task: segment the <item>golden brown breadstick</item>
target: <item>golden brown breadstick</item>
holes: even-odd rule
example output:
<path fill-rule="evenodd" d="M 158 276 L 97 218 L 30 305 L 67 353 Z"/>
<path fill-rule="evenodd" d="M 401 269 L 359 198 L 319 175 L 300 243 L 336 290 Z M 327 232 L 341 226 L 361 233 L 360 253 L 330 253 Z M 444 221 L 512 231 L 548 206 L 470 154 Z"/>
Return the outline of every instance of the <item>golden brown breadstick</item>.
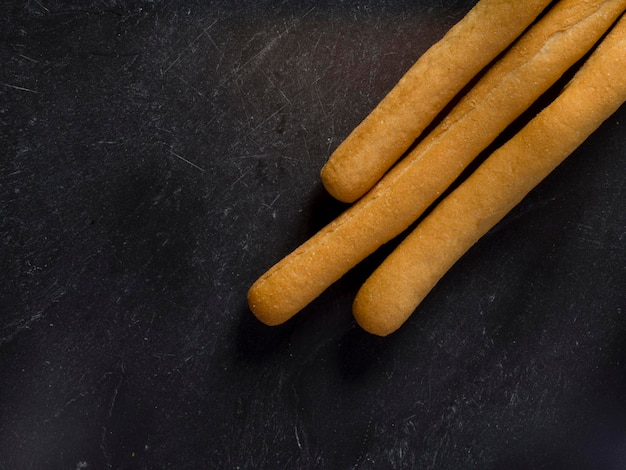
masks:
<path fill-rule="evenodd" d="M 512 69 L 501 67 L 507 73 L 487 74 L 477 85 L 478 90 L 485 86 L 486 92 L 475 93 L 484 98 L 476 103 L 470 94 L 434 133 L 434 138 L 424 140 L 368 193 L 339 217 L 260 277 L 248 292 L 249 307 L 262 322 L 273 325 L 286 321 L 362 260 L 382 245 L 399 234 L 415 221 L 458 176 L 464 168 L 573 64 L 585 54 L 625 8 L 626 0 L 562 0 L 551 10 L 508 52 L 503 60 L 516 65 Z M 506 59 L 510 55 L 527 57 L 523 64 L 517 64 L 517 59 Z"/>
<path fill-rule="evenodd" d="M 626 0 L 562 0 L 548 13 L 548 17 L 533 28 L 521 38 L 511 51 L 487 70 L 484 77 L 476 84 L 434 130 L 425 138 L 430 142 L 437 140 L 442 133 L 447 132 L 469 113 L 479 111 L 480 103 L 484 105 L 507 105 L 504 101 L 494 102 L 494 96 L 506 99 L 523 92 L 520 88 L 526 80 L 543 80 L 543 74 L 550 73 L 550 82 L 558 75 L 543 68 L 541 61 L 552 62 L 559 57 L 549 53 L 547 49 L 554 48 L 554 40 L 563 41 L 560 47 L 577 56 L 584 49 L 586 53 L 626 8 Z M 584 44 L 578 43 L 579 50 L 573 45 L 585 30 L 593 32 Z M 571 35 L 569 39 L 560 38 L 562 32 L 572 27 L 579 28 L 577 33 Z M 463 128 L 462 132 L 482 132 L 480 127 Z M 466 133 L 466 141 L 471 139 Z M 515 106 L 510 106 L 511 110 L 515 110 Z"/>
<path fill-rule="evenodd" d="M 335 150 L 321 172 L 323 184 L 334 197 L 345 202 L 353 202 L 367 192 L 399 158 L 438 114 L 465 85 L 523 32 L 551 1 L 549 0 L 480 0 L 472 10 L 414 64 L 380 103 Z"/>
<path fill-rule="evenodd" d="M 362 286 L 354 302 L 354 314 L 359 324 L 369 332 L 384 336 L 399 328 L 438 281 L 458 259 L 574 150 L 626 100 L 626 16 L 615 27 L 559 96 L 515 136 L 494 153 L 464 182 L 441 202 L 392 253 Z"/>

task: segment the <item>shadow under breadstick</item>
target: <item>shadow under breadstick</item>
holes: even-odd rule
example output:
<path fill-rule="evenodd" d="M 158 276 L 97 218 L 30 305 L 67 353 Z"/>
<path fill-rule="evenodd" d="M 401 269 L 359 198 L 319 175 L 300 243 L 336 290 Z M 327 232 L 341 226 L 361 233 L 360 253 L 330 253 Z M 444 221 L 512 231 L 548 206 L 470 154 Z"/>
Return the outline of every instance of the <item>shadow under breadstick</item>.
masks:
<path fill-rule="evenodd" d="M 462 184 L 442 201 L 388 257 L 363 285 L 355 298 L 353 309 L 356 320 L 366 331 L 383 336 L 390 334 L 404 323 L 434 286 L 464 253 L 498 222 L 626 101 L 626 16 L 615 26 L 577 73 L 559 96 L 517 134 L 485 160 Z"/>

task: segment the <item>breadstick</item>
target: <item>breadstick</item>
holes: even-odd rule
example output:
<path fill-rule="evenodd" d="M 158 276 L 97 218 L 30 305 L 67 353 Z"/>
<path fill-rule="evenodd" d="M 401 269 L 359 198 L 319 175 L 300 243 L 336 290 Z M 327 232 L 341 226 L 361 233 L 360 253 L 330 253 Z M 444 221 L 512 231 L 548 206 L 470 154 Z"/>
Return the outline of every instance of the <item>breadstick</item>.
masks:
<path fill-rule="evenodd" d="M 450 119 L 434 132 L 435 138 L 424 140 L 368 193 L 345 212 L 259 278 L 248 292 L 249 307 L 263 323 L 276 324 L 284 322 L 304 307 L 354 266 L 412 224 L 458 176 L 464 168 L 573 64 L 585 54 L 626 7 L 626 0 L 562 0 L 551 10 L 508 52 L 503 60 L 510 61 L 507 57 L 521 55 L 528 59 L 521 65 L 512 60 L 517 65 L 503 74 L 487 74 L 476 87 L 489 91 L 476 93 L 484 98 L 476 104 L 470 96 L 459 105 L 459 112 L 453 111 Z"/>
<path fill-rule="evenodd" d="M 585 44 L 578 44 L 579 49 L 572 47 L 567 52 L 578 58 L 581 50 L 588 51 L 593 45 L 626 8 L 626 0 L 577 0 L 579 1 L 563 0 L 551 9 L 545 21 L 541 22 L 521 38 L 511 52 L 491 66 L 484 76 L 466 95 L 445 119 L 425 138 L 432 143 L 443 133 L 447 131 L 479 106 L 478 103 L 497 105 L 493 97 L 498 96 L 505 99 L 518 93 L 519 83 L 531 79 L 539 79 L 545 71 L 541 69 L 541 60 L 552 61 L 556 57 L 545 52 L 553 46 L 553 41 L 565 30 L 572 27 L 581 28 L 577 34 L 570 37 L 567 41 L 573 44 L 584 30 L 594 31 L 587 39 Z M 561 47 L 568 48 L 567 42 L 563 42 Z M 521 73 L 520 67 L 526 68 L 526 73 Z M 556 74 L 551 74 L 550 83 L 555 78 Z M 471 131 L 483 132 L 477 127 Z M 463 132 L 470 131 L 464 127 Z M 499 104 L 506 105 L 502 100 Z M 566 60 L 568 64 L 573 62 Z M 512 110 L 516 108 L 509 106 Z"/>
<path fill-rule="evenodd" d="M 335 150 L 321 172 L 322 181 L 331 195 L 344 202 L 353 202 L 370 189 L 410 146 L 437 115 L 470 80 L 516 39 L 549 4 L 551 0 L 481 0 L 443 38 L 424 53 L 374 109 Z"/>
<path fill-rule="evenodd" d="M 355 298 L 353 309 L 356 320 L 367 331 L 384 337 L 401 326 L 432 288 L 456 261 L 588 137 L 594 130 L 626 101 L 626 17 L 623 17 L 558 97 L 515 136 L 491 155 L 474 173 L 440 203 L 388 257 L 363 285 Z"/>

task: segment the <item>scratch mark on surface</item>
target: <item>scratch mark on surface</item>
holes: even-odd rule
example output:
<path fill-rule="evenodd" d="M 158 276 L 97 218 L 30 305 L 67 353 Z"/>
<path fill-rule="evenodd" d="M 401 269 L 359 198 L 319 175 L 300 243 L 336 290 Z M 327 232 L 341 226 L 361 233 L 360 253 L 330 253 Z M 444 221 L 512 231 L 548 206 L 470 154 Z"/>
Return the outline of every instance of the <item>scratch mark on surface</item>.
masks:
<path fill-rule="evenodd" d="M 278 36 L 273 38 L 260 50 L 255 54 L 240 67 L 236 68 L 233 74 L 235 78 L 239 78 L 243 74 L 243 70 L 251 63 L 257 63 L 263 59 L 271 50 L 277 42 L 281 39 L 283 35 L 279 34 Z"/>
<path fill-rule="evenodd" d="M 29 330 L 34 323 L 44 318 L 44 313 L 37 313 L 28 319 L 10 324 L 7 329 L 15 328 L 12 332 L 6 333 L 2 332 L 3 336 L 0 339 L 0 346 L 11 341 L 15 336 L 23 331 Z"/>
<path fill-rule="evenodd" d="M 316 53 L 321 39 L 323 34 L 323 31 L 319 36 L 314 46 L 313 51 L 313 55 L 314 57 Z"/>
<path fill-rule="evenodd" d="M 211 278 L 208 273 L 204 267 L 201 262 L 196 263 L 196 265 L 197 266 L 198 266 L 204 275 L 205 276 L 206 280 L 210 281 L 211 279 Z"/>
<path fill-rule="evenodd" d="M 171 62 L 169 66 L 164 70 L 161 73 L 162 77 L 166 73 L 179 61 L 182 56 L 184 52 L 183 50 L 173 62 Z"/>
<path fill-rule="evenodd" d="M 278 194 L 271 202 L 270 204 L 263 203 L 262 205 L 268 208 L 268 209 L 272 209 L 276 201 L 280 198 L 280 194 Z"/>
<path fill-rule="evenodd" d="M 78 396 L 71 398 L 67 400 L 64 406 L 55 412 L 53 417 L 56 419 L 60 417 L 67 409 L 71 405 L 79 400 L 84 398 L 88 396 L 87 392 L 82 391 Z M 43 422 L 47 423 L 50 422 L 50 419 L 47 419 Z"/>
<path fill-rule="evenodd" d="M 222 57 L 224 56 L 224 52 L 223 51 L 217 44 L 211 35 L 205 29 L 204 33 L 208 39 L 209 41 L 213 46 L 221 55 Z"/>
<path fill-rule="evenodd" d="M 16 90 L 28 92 L 38 94 L 42 94 L 39 91 L 27 88 L 14 85 L 3 82 L 0 82 L 0 84 L 1 84 L 9 88 L 15 89 Z"/>
<path fill-rule="evenodd" d="M 286 26 L 285 30 L 267 42 L 264 47 L 241 65 L 237 67 L 226 77 L 218 84 L 218 88 L 229 82 L 240 77 L 249 64 L 256 64 L 264 58 L 269 53 L 276 43 L 292 30 L 295 27 L 316 8 L 312 7 L 303 14 L 303 15 L 295 20 L 290 24 Z"/>
<path fill-rule="evenodd" d="M 205 172 L 206 171 L 205 169 L 190 161 L 175 152 L 170 149 L 169 152 L 171 154 L 184 162 L 201 171 L 201 172 Z"/>
<path fill-rule="evenodd" d="M 209 32 L 210 29 L 216 24 L 218 20 L 216 18 L 211 24 L 206 27 L 200 26 L 202 30 L 202 34 L 204 34 L 207 38 L 211 44 L 220 55 L 220 57 L 217 63 L 215 70 L 218 70 L 225 56 L 224 51 L 217 44 Z"/>
<path fill-rule="evenodd" d="M 260 154 L 242 155 L 233 157 L 233 159 L 239 159 L 237 160 L 248 159 L 261 159 L 266 158 L 272 156 L 272 154 L 270 153 L 258 153 Z"/>
<path fill-rule="evenodd" d="M 264 70 L 263 73 L 268 81 L 272 87 L 278 90 L 278 91 L 288 104 L 292 104 L 288 97 L 286 95 L 280 87 L 276 86 L 269 76 Z"/>
<path fill-rule="evenodd" d="M 174 133 L 170 130 L 164 128 L 158 127 L 160 126 L 155 126 L 156 129 L 161 131 L 169 133 L 169 134 L 173 134 Z"/>
<path fill-rule="evenodd" d="M 120 377 L 113 392 L 110 402 L 108 412 L 109 419 L 112 415 L 113 411 L 116 401 L 118 393 L 124 378 L 124 374 L 125 368 L 122 366 Z"/>
<path fill-rule="evenodd" d="M 302 450 L 302 446 L 299 437 L 298 430 L 296 425 L 294 425 L 294 431 L 297 444 L 299 449 Z"/>
<path fill-rule="evenodd" d="M 287 103 L 283 105 L 278 109 L 272 113 L 265 119 L 262 122 L 252 129 L 252 131 L 255 131 L 262 127 L 262 126 L 275 116 L 286 107 L 289 103 Z"/>
<path fill-rule="evenodd" d="M 216 19 L 212 24 L 205 28 L 203 26 L 202 30 L 203 34 L 207 37 L 210 42 L 218 52 L 223 53 L 222 49 L 219 47 L 210 34 L 209 31 L 213 25 L 218 21 Z"/>
<path fill-rule="evenodd" d="M 132 58 L 130 62 L 124 65 L 120 70 L 126 70 L 132 66 L 137 60 L 139 56 L 138 54 L 135 54 Z"/>
<path fill-rule="evenodd" d="M 102 427 L 102 432 L 101 436 L 100 447 L 102 451 L 108 466 L 110 466 L 110 461 L 111 457 L 109 453 L 106 448 L 106 442 L 107 428 L 108 422 L 111 418 L 116 401 L 119 390 L 123 382 L 125 369 L 122 364 L 121 369 L 120 377 L 116 384 L 109 402 L 107 419 L 105 423 Z"/>
<path fill-rule="evenodd" d="M 323 104 L 319 88 L 319 87 L 316 80 L 315 84 L 315 88 L 314 86 L 316 96 L 323 115 L 325 118 L 329 118 L 325 108 L 324 104 Z"/>
<path fill-rule="evenodd" d="M 180 75 L 176 77 L 183 83 L 184 83 L 187 88 L 186 92 L 187 91 L 193 91 L 199 96 L 205 99 L 210 102 L 205 95 L 205 93 L 193 86 L 181 76 Z"/>
<path fill-rule="evenodd" d="M 219 60 L 218 61 L 216 66 L 215 71 L 218 71 L 222 63 L 225 56 L 223 53 L 222 53 Z"/>
<path fill-rule="evenodd" d="M 250 168 L 245 171 L 229 186 L 229 191 L 251 171 L 251 168 Z"/>
<path fill-rule="evenodd" d="M 37 60 L 20 53 L 18 56 L 23 58 L 24 59 L 33 63 L 40 63 Z"/>
<path fill-rule="evenodd" d="M 166 69 L 161 71 L 161 76 L 164 76 L 175 64 L 179 62 L 179 61 L 186 52 L 191 49 L 191 48 L 199 39 L 199 38 L 205 34 L 204 31 L 203 31 L 187 45 L 183 51 L 179 53 L 179 54 L 176 59 L 169 64 L 169 65 Z"/>
<path fill-rule="evenodd" d="M 50 11 L 49 9 L 42 4 L 37 0 L 34 0 L 36 4 L 42 8 L 44 10 L 49 13 Z"/>
<path fill-rule="evenodd" d="M 436 448 L 430 465 L 428 468 L 436 468 L 436 462 L 439 455 L 439 453 L 444 444 L 444 441 L 446 441 L 446 445 L 449 438 L 449 437 L 447 433 L 445 433 L 439 441 Z"/>
<path fill-rule="evenodd" d="M 201 25 L 201 27 L 204 33 L 206 33 L 217 23 L 218 19 L 215 19 L 211 22 L 212 23 L 207 26 L 206 27 Z"/>

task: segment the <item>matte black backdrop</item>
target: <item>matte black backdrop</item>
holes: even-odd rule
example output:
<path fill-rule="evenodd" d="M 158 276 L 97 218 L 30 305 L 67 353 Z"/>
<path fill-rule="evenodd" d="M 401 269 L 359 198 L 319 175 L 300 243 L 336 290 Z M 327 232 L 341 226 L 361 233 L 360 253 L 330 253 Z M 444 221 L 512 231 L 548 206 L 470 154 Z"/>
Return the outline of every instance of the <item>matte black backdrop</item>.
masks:
<path fill-rule="evenodd" d="M 330 152 L 369 111 L 417 57 L 468 11 L 474 1 L 236 1 L 12 0 L 4 3 L 0 15 L 0 140 L 1 279 L 0 290 L 0 469 L 161 468 L 624 468 L 626 464 L 626 132 L 626 107 L 620 110 L 451 270 L 402 329 L 386 339 L 369 336 L 356 326 L 349 309 L 356 290 L 389 248 L 360 265 L 287 325 L 271 329 L 258 324 L 247 308 L 245 293 L 257 276 L 345 208 L 325 194 L 317 175 Z"/>

